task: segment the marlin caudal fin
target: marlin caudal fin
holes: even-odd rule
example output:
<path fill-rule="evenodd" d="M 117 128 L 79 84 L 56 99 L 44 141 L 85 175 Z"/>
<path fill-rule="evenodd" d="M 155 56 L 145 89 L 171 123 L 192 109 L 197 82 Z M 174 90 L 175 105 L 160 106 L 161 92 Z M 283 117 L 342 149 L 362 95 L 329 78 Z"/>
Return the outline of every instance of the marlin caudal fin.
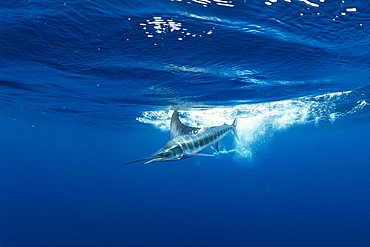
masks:
<path fill-rule="evenodd" d="M 235 118 L 232 124 L 233 128 L 233 132 L 237 140 L 239 141 L 239 138 L 236 131 L 237 123 L 237 118 Z"/>

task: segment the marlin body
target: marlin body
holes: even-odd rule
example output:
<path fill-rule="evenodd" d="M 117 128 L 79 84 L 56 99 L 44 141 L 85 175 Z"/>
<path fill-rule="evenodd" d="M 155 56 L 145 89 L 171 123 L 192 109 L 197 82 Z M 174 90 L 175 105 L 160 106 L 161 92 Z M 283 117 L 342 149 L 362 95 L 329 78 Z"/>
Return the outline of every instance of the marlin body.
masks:
<path fill-rule="evenodd" d="M 231 126 L 226 124 L 220 126 L 216 126 L 202 129 L 200 128 L 186 126 L 181 122 L 177 111 L 175 110 L 171 118 L 170 129 L 170 140 L 165 145 L 165 146 L 155 153 L 145 158 L 123 164 L 126 165 L 145 160 L 151 159 L 144 164 L 160 161 L 174 161 L 195 156 L 213 156 L 213 155 L 198 153 L 200 152 L 208 147 L 213 146 L 218 152 L 218 143 L 231 129 L 236 135 L 236 118 Z"/>

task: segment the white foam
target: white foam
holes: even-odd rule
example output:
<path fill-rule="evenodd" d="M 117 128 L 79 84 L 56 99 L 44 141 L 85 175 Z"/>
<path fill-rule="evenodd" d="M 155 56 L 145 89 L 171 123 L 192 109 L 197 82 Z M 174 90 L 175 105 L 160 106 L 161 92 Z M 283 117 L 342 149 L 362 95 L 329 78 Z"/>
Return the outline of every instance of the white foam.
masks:
<path fill-rule="evenodd" d="M 235 140 L 235 145 L 228 150 L 224 150 L 224 152 L 236 152 L 236 158 L 244 158 L 251 159 L 253 155 L 255 148 L 261 144 L 266 142 L 275 132 L 283 130 L 295 125 L 308 124 L 313 124 L 317 125 L 320 121 L 328 121 L 333 122 L 337 119 L 356 112 L 362 109 L 369 104 L 363 100 L 352 100 L 343 106 L 343 100 L 355 98 L 352 91 L 330 93 L 317 96 L 307 97 L 303 97 L 295 99 L 263 103 L 238 105 L 231 107 L 209 108 L 200 110 L 194 109 L 186 111 L 180 111 L 180 117 L 182 122 L 187 125 L 196 127 L 221 125 L 225 123 L 230 124 L 237 118 L 237 134 L 239 140 Z M 151 124 L 160 129 L 168 131 L 169 127 L 172 110 L 166 110 L 164 111 L 149 111 L 143 112 L 143 116 L 136 119 L 140 122 Z"/>

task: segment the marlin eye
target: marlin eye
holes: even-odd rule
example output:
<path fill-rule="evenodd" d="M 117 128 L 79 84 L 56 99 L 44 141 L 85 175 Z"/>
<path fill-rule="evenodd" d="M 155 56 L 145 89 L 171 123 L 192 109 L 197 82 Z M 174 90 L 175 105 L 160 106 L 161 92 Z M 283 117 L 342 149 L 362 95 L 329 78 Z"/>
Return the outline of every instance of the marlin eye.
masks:
<path fill-rule="evenodd" d="M 170 153 L 166 152 L 163 152 L 162 155 L 164 156 L 166 156 Z"/>

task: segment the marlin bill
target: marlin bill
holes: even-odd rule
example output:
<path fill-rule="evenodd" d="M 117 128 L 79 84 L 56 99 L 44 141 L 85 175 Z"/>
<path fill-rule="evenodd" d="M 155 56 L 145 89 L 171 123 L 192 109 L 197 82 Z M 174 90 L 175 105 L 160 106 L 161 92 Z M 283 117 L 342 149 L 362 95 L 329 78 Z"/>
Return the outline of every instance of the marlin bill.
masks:
<path fill-rule="evenodd" d="M 229 131 L 233 131 L 236 136 L 236 127 L 237 119 L 230 125 L 225 124 L 220 126 L 216 126 L 205 128 L 190 127 L 180 122 L 178 111 L 175 110 L 172 115 L 170 125 L 170 140 L 160 150 L 153 154 L 144 158 L 123 164 L 126 165 L 150 159 L 150 160 L 144 163 L 146 164 L 159 161 L 175 161 L 196 156 L 214 156 L 208 154 L 198 153 L 211 146 L 213 146 L 218 152 L 218 143 Z"/>

